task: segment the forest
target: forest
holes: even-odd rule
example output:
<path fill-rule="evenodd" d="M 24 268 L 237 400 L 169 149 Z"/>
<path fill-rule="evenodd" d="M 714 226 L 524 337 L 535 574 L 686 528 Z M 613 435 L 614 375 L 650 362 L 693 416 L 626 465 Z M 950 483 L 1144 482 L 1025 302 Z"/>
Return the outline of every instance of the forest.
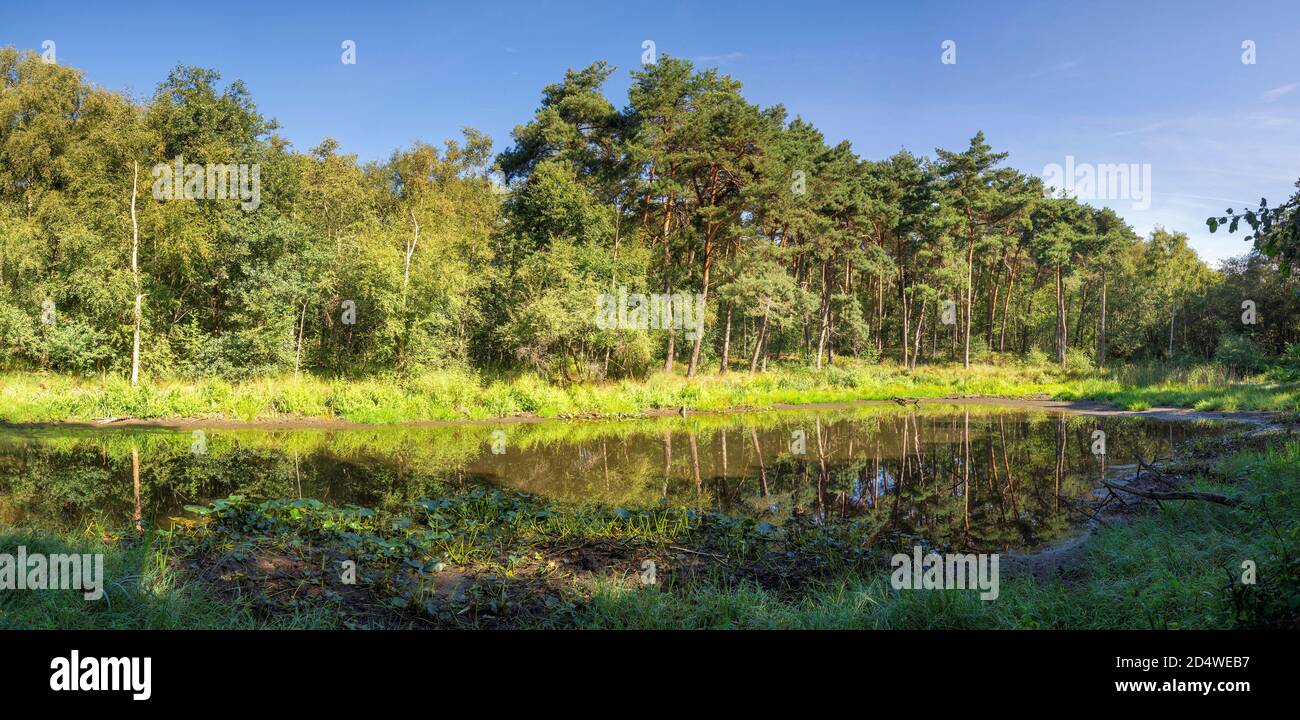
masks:
<path fill-rule="evenodd" d="M 0 628 L 1293 628 L 1300 603 L 1300 442 L 1300 192 L 1242 207 L 1206 207 L 1205 227 L 1237 242 L 1241 252 L 1212 266 L 1196 254 L 1188 226 L 1137 231 L 1122 213 L 1034 174 L 974 121 L 955 117 L 957 147 L 909 148 L 871 159 L 784 106 L 753 103 L 733 76 L 666 54 L 628 69 L 600 60 L 552 79 L 506 139 L 468 127 L 365 159 L 330 136 L 299 147 L 240 79 L 180 64 L 143 96 L 92 84 L 82 71 L 9 46 L 0 50 L 0 546 L 105 555 L 107 604 L 58 593 L 0 594 Z M 997 603 L 957 588 L 925 594 L 891 584 L 888 558 L 922 548 L 1008 557 Z"/>
<path fill-rule="evenodd" d="M 44 62 L 34 53 L 0 48 L 0 335 L 6 369 L 95 377 L 243 379 L 289 373 L 352 377 L 462 368 L 494 373 L 529 372 L 563 384 L 671 373 L 760 372 L 773 360 L 821 368 L 847 357 L 909 368 L 934 363 L 986 364 L 1006 357 L 1084 371 L 1127 363 L 1218 363 L 1235 376 L 1300 373 L 1300 293 L 1277 229 L 1295 221 L 1294 202 L 1210 219 L 1211 228 L 1245 219 L 1257 231 L 1256 244 L 1216 269 L 1201 261 L 1178 228 L 1160 228 L 1141 238 L 1116 211 L 1083 204 L 1019 170 L 975 127 L 967 147 L 861 159 L 846 142 L 832 144 L 806 119 L 746 101 L 739 81 L 670 56 L 632 70 L 627 98 L 610 99 L 603 89 L 616 68 L 598 61 L 544 88 L 534 115 L 516 127 L 503 150 L 471 127 L 461 137 L 398 148 L 384 162 L 362 162 L 328 136 L 308 150 L 292 147 L 238 79 L 227 83 L 213 70 L 178 66 L 143 100 L 89 84 L 75 68 Z M 649 331 L 596 322 L 601 296 L 620 293 L 690 293 L 703 301 L 703 332 Z"/>

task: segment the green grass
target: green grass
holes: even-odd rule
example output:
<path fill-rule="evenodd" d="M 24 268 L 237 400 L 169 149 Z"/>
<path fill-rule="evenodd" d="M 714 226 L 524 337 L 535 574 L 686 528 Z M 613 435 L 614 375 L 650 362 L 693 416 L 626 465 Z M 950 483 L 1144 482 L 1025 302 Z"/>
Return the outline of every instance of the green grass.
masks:
<path fill-rule="evenodd" d="M 193 381 L 147 381 L 134 388 L 121 378 L 104 379 L 14 372 L 0 377 L 0 421 L 15 423 L 86 421 L 104 417 L 161 418 L 207 418 L 243 421 L 286 419 L 335 419 L 374 425 L 419 420 L 485 419 L 525 415 L 544 417 L 621 416 L 682 407 L 704 411 L 776 405 L 961 396 L 1021 398 L 1045 396 L 1060 399 L 1106 401 L 1132 410 L 1164 405 L 1210 410 L 1300 410 L 1300 384 L 1226 382 L 1220 373 L 1173 369 L 1136 373 L 1129 370 L 1063 372 L 1054 367 L 1013 364 L 923 366 L 912 371 L 890 363 L 865 364 L 849 360 L 820 371 L 801 366 L 779 366 L 766 373 L 707 373 L 689 380 L 679 375 L 658 374 L 639 380 L 558 386 L 530 374 L 491 378 L 467 370 L 452 370 L 409 377 L 378 377 L 363 379 L 327 379 L 308 376 L 268 378 L 232 383 L 216 379 Z"/>
<path fill-rule="evenodd" d="M 11 554 L 24 545 L 29 557 L 35 553 L 81 553 L 104 554 L 104 596 L 97 600 L 86 600 L 81 590 L 0 591 L 0 629 L 232 629 L 325 627 L 331 622 L 322 610 L 260 620 L 248 603 L 237 597 L 219 597 L 208 587 L 176 569 L 167 537 L 151 532 L 139 538 L 113 535 L 94 525 L 74 534 L 0 528 L 0 551 Z"/>
<path fill-rule="evenodd" d="M 1059 399 L 1082 399 L 1102 401 L 1130 410 L 1143 410 L 1155 407 L 1176 407 L 1212 411 L 1264 411 L 1293 412 L 1300 409 L 1300 384 L 1293 383 L 1287 384 L 1270 383 L 1203 386 L 1163 383 L 1147 386 L 1125 386 L 1103 381 L 1083 381 L 1078 387 L 1055 394 Z"/>

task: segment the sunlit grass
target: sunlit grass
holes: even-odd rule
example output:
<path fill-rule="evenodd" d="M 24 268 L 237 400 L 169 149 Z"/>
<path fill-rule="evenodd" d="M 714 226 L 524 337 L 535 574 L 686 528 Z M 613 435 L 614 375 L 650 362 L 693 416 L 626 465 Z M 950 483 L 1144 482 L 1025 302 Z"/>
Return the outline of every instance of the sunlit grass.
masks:
<path fill-rule="evenodd" d="M 906 398 L 987 397 L 1097 400 L 1136 410 L 1165 406 L 1212 410 L 1259 410 L 1290 411 L 1300 409 L 1300 383 L 1238 382 L 1219 366 L 1125 367 L 1110 371 L 1085 370 L 1065 372 L 1056 367 L 1016 363 L 920 366 L 914 370 L 890 363 L 872 364 L 843 360 L 819 371 L 802 365 L 780 365 L 761 373 L 713 371 L 688 379 L 679 373 L 597 383 L 557 385 L 530 373 L 491 377 L 468 370 L 449 370 L 418 375 L 350 379 L 286 376 L 231 383 L 220 379 L 146 381 L 134 389 L 123 378 L 83 378 L 33 373 L 12 373 L 0 377 L 0 421 L 19 423 L 90 420 L 109 417 L 152 418 L 215 418 L 243 421 L 279 419 L 336 419 L 373 425 L 420 420 L 488 419 L 525 415 L 550 418 L 627 415 L 684 408 L 701 411 Z"/>

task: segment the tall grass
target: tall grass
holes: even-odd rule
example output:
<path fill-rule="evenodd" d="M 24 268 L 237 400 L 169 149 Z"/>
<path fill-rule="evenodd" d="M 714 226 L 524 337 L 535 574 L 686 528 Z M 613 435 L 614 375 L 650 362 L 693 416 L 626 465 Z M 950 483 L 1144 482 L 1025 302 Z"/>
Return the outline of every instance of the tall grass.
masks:
<path fill-rule="evenodd" d="M 1300 411 L 1300 383 L 1279 383 L 1260 375 L 1249 375 L 1219 363 L 1208 363 L 1189 365 L 1158 363 L 1146 363 L 1121 366 L 1107 373 L 1103 381 L 1084 379 L 1076 387 L 1058 396 L 1067 399 L 1088 399 L 1104 401 L 1132 410 L 1142 410 L 1159 406 L 1179 407 L 1213 411 Z"/>
<path fill-rule="evenodd" d="M 922 366 L 913 370 L 890 363 L 871 364 L 845 360 L 820 370 L 798 365 L 778 366 L 764 373 L 708 373 L 689 379 L 677 374 L 655 374 L 643 379 L 559 386 L 532 374 L 491 377 L 469 370 L 449 370 L 418 375 L 344 379 L 285 376 L 232 383 L 220 379 L 147 381 L 133 388 L 123 379 L 20 373 L 0 376 L 0 421 L 15 423 L 92 420 L 105 417 L 156 418 L 216 418 L 225 420 L 332 419 L 372 424 L 422 420 L 486 419 L 525 415 L 542 417 L 623 416 L 664 409 L 719 410 L 797 404 L 936 397 L 1043 397 L 1104 400 L 1134 409 L 1165 405 L 1224 410 L 1300 410 L 1300 383 L 1238 382 L 1232 371 L 1221 366 L 1129 366 L 1107 371 L 1083 370 L 1065 372 L 1048 365 L 1021 363 Z"/>

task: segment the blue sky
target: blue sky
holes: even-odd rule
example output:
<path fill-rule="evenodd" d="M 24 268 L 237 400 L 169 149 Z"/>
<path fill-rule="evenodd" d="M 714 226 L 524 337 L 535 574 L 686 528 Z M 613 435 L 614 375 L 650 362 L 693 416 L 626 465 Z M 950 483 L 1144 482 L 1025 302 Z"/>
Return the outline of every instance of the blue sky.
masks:
<path fill-rule="evenodd" d="M 748 99 L 763 105 L 780 103 L 820 127 L 831 141 L 850 140 L 859 155 L 878 159 L 902 147 L 928 155 L 937 147 L 960 149 L 981 128 L 994 148 L 1011 152 L 1010 165 L 1040 176 L 1048 163 L 1149 163 L 1153 200 L 1145 211 L 1128 200 L 1106 201 L 1144 234 L 1157 225 L 1187 232 L 1200 256 L 1212 262 L 1245 250 L 1241 236 L 1209 235 L 1204 217 L 1266 197 L 1275 202 L 1292 193 L 1300 163 L 1300 2 L 941 2 L 925 0 L 878 2 L 493 2 L 378 2 L 40 3 L 0 0 L 0 44 L 36 49 L 54 39 L 60 63 L 81 68 L 92 83 L 146 97 L 175 64 L 201 65 L 245 81 L 261 111 L 281 122 L 283 134 L 305 151 L 327 135 L 364 159 L 379 159 L 416 139 L 437 142 L 469 124 L 486 132 L 504 149 L 513 126 L 530 118 L 545 84 L 559 80 L 565 69 L 604 59 L 619 67 L 607 91 L 622 106 L 630 69 L 640 64 L 643 40 L 654 40 L 658 51 L 717 67 L 743 82 Z M 342 65 L 340 44 L 347 38 L 357 42 L 357 65 Z M 956 42 L 957 64 L 941 63 L 943 41 Z M 1241 62 L 1245 40 L 1256 43 L 1256 64 Z"/>

